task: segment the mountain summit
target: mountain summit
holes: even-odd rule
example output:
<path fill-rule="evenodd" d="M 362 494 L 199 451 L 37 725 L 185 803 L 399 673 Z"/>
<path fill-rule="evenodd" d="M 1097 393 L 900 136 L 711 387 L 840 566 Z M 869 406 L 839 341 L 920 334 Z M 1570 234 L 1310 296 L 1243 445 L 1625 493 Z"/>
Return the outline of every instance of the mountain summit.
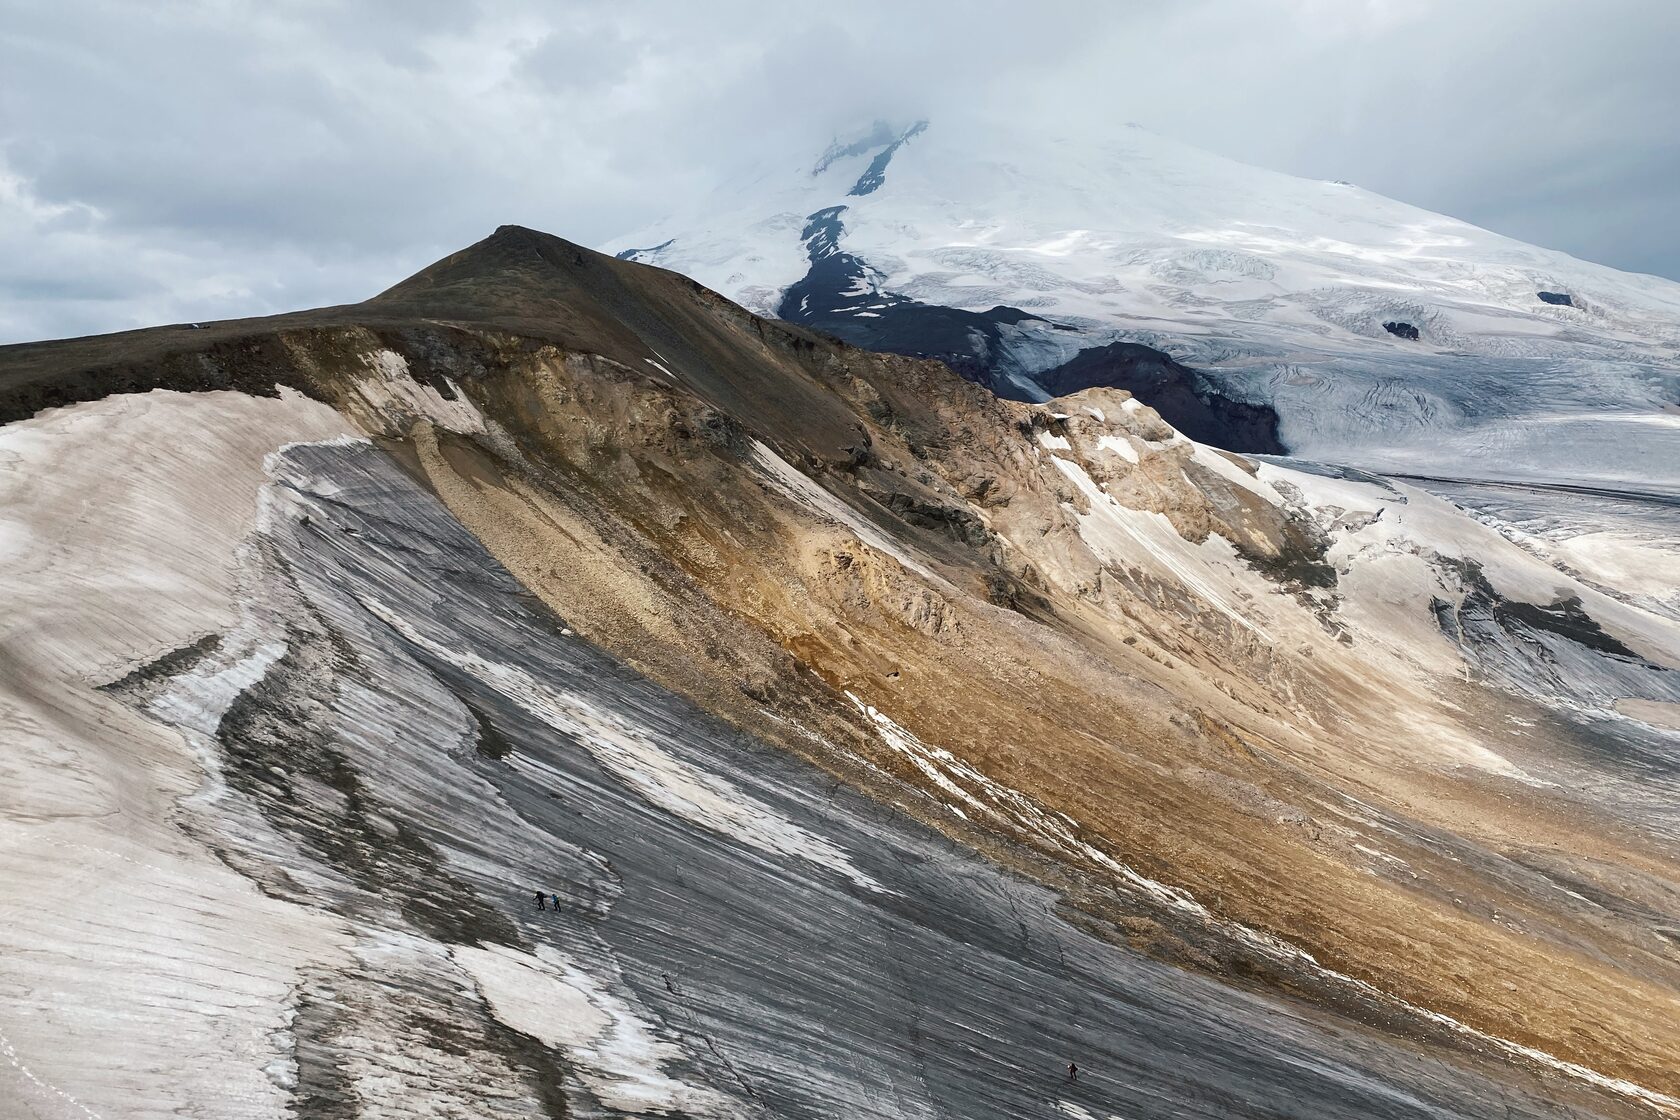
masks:
<path fill-rule="evenodd" d="M 1099 352 L 1116 341 L 1158 352 L 1133 356 L 1177 364 L 1173 382 L 1216 412 L 1236 404 L 1276 412 L 1276 438 L 1296 454 L 1397 472 L 1493 478 L 1556 478 L 1592 482 L 1640 476 L 1665 489 L 1680 489 L 1680 284 L 1585 263 L 1339 182 L 1303 179 L 1243 165 L 1126 125 L 1079 137 L 953 118 L 900 127 L 877 125 L 729 184 L 693 210 L 608 246 L 624 257 L 678 269 L 754 309 L 884 350 L 933 354 L 1004 395 L 1033 400 L 1094 379 L 1143 391 L 1132 363 Z M 1201 435 L 1240 449 L 1265 451 L 1263 410 Z"/>

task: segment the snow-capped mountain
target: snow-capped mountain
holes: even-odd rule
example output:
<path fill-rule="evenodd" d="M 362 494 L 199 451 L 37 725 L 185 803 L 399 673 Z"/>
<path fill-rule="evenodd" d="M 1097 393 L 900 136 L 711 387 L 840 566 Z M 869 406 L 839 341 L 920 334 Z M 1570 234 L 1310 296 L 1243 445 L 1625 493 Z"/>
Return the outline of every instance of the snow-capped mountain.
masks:
<path fill-rule="evenodd" d="M 1125 125 L 1093 139 L 953 119 L 873 128 L 725 186 L 695 209 L 608 246 L 620 256 L 686 273 L 762 314 L 801 322 L 873 348 L 938 356 L 1005 395 L 1036 400 L 1103 383 L 1136 390 L 1188 434 L 1245 450 L 1277 450 L 1397 473 L 1596 482 L 1636 480 L 1664 491 L 1680 488 L 1680 284 L 1587 263 L 1341 183 L 1302 179 L 1237 163 Z"/>

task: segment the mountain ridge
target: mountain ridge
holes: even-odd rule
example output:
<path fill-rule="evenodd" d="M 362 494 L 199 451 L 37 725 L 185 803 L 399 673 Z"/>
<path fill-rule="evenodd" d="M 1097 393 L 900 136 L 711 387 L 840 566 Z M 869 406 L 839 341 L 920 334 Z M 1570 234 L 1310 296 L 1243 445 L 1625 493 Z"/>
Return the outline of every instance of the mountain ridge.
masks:
<path fill-rule="evenodd" d="M 1098 385 L 1045 403 L 1002 400 L 937 362 L 871 352 L 754 315 L 693 280 L 508 226 L 361 304 L 250 321 L 0 350 L 0 388 L 64 404 L 0 426 L 0 593 L 8 600 L 0 694 L 17 731 L 0 809 L 20 827 L 0 858 L 21 902 L 0 925 L 0 967 L 19 1006 L 18 1061 L 112 1113 L 146 1070 L 283 1111 L 393 1101 L 478 1114 L 487 1100 L 539 1101 L 545 1110 L 888 1116 L 947 1108 L 970 1114 L 1149 1114 L 1162 1098 L 1274 1103 L 1326 1118 L 1405 1096 L 1451 1114 L 1610 1115 L 1675 1106 L 1677 968 L 1662 916 L 1675 892 L 1672 743 L 1654 720 L 1680 708 L 1680 634 L 1660 590 L 1585 551 L 1554 564 L 1518 526 L 1391 479 L 1295 461 L 1253 461 L 1190 441 L 1131 393 Z M 75 920 L 85 899 L 63 889 L 66 844 L 123 899 L 101 923 Z M 1063 1083 L 1063 1055 L 1114 1073 Z M 1022 990 L 1052 1009 L 1045 1023 L 1020 1014 Z M 534 887 L 561 894 L 561 910 L 532 908 Z M 97 1067 L 75 1060 L 84 1039 L 100 1038 Z M 114 990 L 133 1015 L 97 1018 Z M 145 963 L 112 964 L 112 938 Z"/>

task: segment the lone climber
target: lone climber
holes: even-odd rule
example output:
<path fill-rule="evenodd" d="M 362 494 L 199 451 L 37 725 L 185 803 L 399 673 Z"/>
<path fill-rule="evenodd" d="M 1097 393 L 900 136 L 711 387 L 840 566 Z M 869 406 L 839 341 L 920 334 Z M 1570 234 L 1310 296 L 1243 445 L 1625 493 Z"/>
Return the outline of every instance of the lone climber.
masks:
<path fill-rule="evenodd" d="M 1078 1082 L 1078 1068 L 1075 1063 L 1071 1062 L 1067 1066 L 1068 1072 L 1068 1079 L 1074 1082 Z"/>

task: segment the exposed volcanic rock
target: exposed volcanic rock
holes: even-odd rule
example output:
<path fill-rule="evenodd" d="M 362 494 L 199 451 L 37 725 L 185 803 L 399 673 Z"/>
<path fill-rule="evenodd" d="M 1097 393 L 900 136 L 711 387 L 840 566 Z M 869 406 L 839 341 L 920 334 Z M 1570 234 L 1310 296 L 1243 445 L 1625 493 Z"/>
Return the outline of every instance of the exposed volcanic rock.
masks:
<path fill-rule="evenodd" d="M 1542 290 L 1536 293 L 1538 298 L 1543 302 L 1551 305 L 1572 307 L 1576 306 L 1573 298 L 1570 294 Z"/>
<path fill-rule="evenodd" d="M 1007 355 L 999 328 L 1038 318 L 1002 305 L 981 313 L 925 304 L 899 295 L 877 291 L 870 281 L 870 270 L 862 260 L 839 249 L 846 205 L 837 205 L 809 214 L 802 238 L 810 264 L 808 273 L 786 289 L 776 309 L 779 319 L 817 330 L 849 343 L 882 352 L 940 360 L 967 379 L 984 384 L 1002 396 L 1022 399 L 1022 388 L 1011 383 L 1002 365 Z"/>
<path fill-rule="evenodd" d="M 197 1100 L 253 1112 L 772 1115 L 1165 1115 L 1190 1100 L 1201 1113 L 1615 1115 L 1675 1105 L 1680 971 L 1666 937 L 1677 889 L 1671 769 L 1630 770 L 1602 746 L 1622 732 L 1582 713 L 1626 697 L 1657 706 L 1680 655 L 1671 619 L 1568 576 L 1444 501 L 1402 483 L 1246 460 L 1196 443 L 1124 389 L 1092 387 L 1041 404 L 1002 400 L 936 362 L 868 352 L 752 315 L 688 279 L 507 226 L 364 304 L 251 320 L 0 349 L 0 407 L 20 421 L 0 430 L 8 709 L 4 953 L 7 1053 L 36 1079 L 117 1114 L 178 1112 L 168 1089 L 124 1109 L 135 1070 L 188 1069 Z M 122 894 L 110 917 L 147 963 L 133 970 L 58 871 L 67 849 Z M 94 1015 L 120 970 L 126 1017 Z M 1064 1085 L 1063 1058 L 1116 1072 Z M 530 892 L 551 883 L 562 909 L 536 912 Z M 1500 688 L 1461 679 L 1479 657 Z"/>
<path fill-rule="evenodd" d="M 1060 396 L 1096 386 L 1123 389 L 1147 403 L 1174 427 L 1191 439 L 1233 451 L 1280 455 L 1286 451 L 1278 437 L 1278 415 L 1271 407 L 1232 400 L 1214 390 L 1199 374 L 1159 351 L 1134 343 L 1119 342 L 1085 350 L 1063 364 L 1034 377 L 1051 395 Z"/>
<path fill-rule="evenodd" d="M 1390 334 L 1409 341 L 1417 341 L 1421 337 L 1419 328 L 1410 322 L 1392 320 L 1383 322 L 1383 328 Z"/>
<path fill-rule="evenodd" d="M 932 305 L 881 289 L 868 263 L 840 248 L 847 206 L 838 205 L 810 214 L 802 235 L 811 267 L 805 276 L 787 288 L 776 309 L 780 318 L 872 350 L 939 361 L 1004 398 L 1030 401 L 1099 386 L 1125 389 L 1149 403 L 1192 438 L 1238 452 L 1283 453 L 1276 412 L 1269 406 L 1238 402 L 1221 393 L 1206 378 L 1150 346 L 1124 342 L 1083 349 L 1065 363 L 1028 375 L 1021 365 L 1010 329 L 1029 323 L 1051 331 L 1068 329 L 1017 308 L 1001 305 L 982 312 Z"/>
<path fill-rule="evenodd" d="M 884 181 L 886 171 L 895 152 L 903 145 L 926 130 L 927 121 L 919 121 L 889 143 L 876 154 L 847 194 L 853 197 L 860 197 L 871 193 L 879 188 Z"/>

